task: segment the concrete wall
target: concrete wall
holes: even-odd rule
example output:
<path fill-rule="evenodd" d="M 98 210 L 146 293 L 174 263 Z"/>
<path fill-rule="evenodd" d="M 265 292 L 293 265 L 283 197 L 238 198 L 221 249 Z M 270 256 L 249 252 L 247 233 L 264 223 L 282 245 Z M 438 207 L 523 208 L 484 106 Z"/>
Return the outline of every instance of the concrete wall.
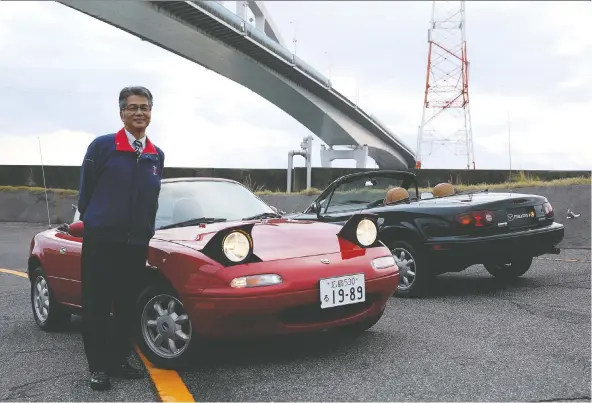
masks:
<path fill-rule="evenodd" d="M 44 192 L 33 192 L 26 190 L 20 190 L 16 191 L 0 191 L 0 221 L 9 222 L 17 222 L 48 223 L 48 211 Z M 48 191 L 49 218 L 51 219 L 51 224 L 55 224 L 72 221 L 73 215 L 72 204 L 77 204 L 77 195 L 63 194 L 64 193 Z"/>
<path fill-rule="evenodd" d="M 576 185 L 539 188 L 520 188 L 517 192 L 538 194 L 547 197 L 555 209 L 556 221 L 562 223 L 566 226 L 566 235 L 561 247 L 570 248 L 583 248 L 590 249 L 590 244 L 591 185 Z M 44 192 L 35 193 L 25 190 L 17 191 L 0 191 L 0 221 L 21 222 L 47 222 L 47 211 Z M 71 204 L 77 204 L 77 196 L 54 192 L 49 192 L 48 196 L 51 221 L 52 225 L 64 222 L 69 222 L 72 218 Z M 268 195 L 261 197 L 269 204 L 287 212 L 303 211 L 316 197 L 303 195 Z M 580 215 L 579 219 L 566 219 L 567 208 Z"/>
<path fill-rule="evenodd" d="M 165 168 L 164 177 L 221 177 L 235 180 L 245 184 L 255 190 L 285 191 L 287 183 L 287 169 L 230 169 L 208 168 L 170 168 Z M 441 182 L 450 182 L 456 184 L 502 183 L 508 180 L 510 173 L 506 170 L 439 170 L 425 169 L 412 172 L 417 173 L 419 186 L 429 187 Z M 0 165 L 0 186 L 36 186 L 43 187 L 43 175 L 41 166 L 13 165 Z M 67 189 L 78 189 L 79 171 L 79 166 L 45 166 L 45 180 L 48 188 Z M 334 180 L 344 175 L 362 171 L 373 171 L 369 169 L 342 168 L 312 168 L 312 187 L 323 189 Z M 591 171 L 546 171 L 524 171 L 529 176 L 538 178 L 542 180 L 549 180 L 570 177 L 591 176 Z M 295 168 L 293 191 L 305 189 L 306 185 L 306 168 Z"/>

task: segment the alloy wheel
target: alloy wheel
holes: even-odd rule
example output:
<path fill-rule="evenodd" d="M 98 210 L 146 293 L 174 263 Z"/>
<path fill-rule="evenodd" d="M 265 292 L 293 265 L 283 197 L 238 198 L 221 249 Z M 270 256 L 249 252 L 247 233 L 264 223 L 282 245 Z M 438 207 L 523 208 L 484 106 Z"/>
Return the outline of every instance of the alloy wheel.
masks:
<path fill-rule="evenodd" d="M 44 323 L 48 319 L 49 315 L 50 300 L 49 295 L 49 288 L 45 279 L 43 276 L 36 276 L 33 287 L 33 298 L 35 313 L 40 322 Z"/>
<path fill-rule="evenodd" d="M 394 248 L 391 252 L 399 269 L 400 273 L 400 283 L 398 288 L 401 290 L 406 290 L 410 288 L 413 284 L 415 280 L 416 276 L 416 266 L 414 258 L 409 251 L 404 248 Z"/>
<path fill-rule="evenodd" d="M 187 314 L 184 310 L 183 305 L 178 299 L 170 295 L 164 294 L 160 294 L 150 299 L 144 306 L 141 317 L 141 326 L 144 339 L 150 350 L 160 357 L 167 359 L 175 358 L 181 355 L 188 348 L 192 335 L 192 329 L 191 322 Z"/>

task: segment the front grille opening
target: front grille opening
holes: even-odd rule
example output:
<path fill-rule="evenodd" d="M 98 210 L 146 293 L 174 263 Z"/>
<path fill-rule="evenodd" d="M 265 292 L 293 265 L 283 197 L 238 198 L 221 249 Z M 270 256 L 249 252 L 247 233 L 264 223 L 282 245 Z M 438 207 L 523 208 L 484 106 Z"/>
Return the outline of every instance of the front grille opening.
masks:
<path fill-rule="evenodd" d="M 371 294 L 367 294 L 364 302 L 347 305 L 333 308 L 321 309 L 320 304 L 312 304 L 288 308 L 280 312 L 279 316 L 279 320 L 286 324 L 306 324 L 337 320 L 347 318 L 363 312 L 371 307 L 375 299 L 375 295 Z"/>

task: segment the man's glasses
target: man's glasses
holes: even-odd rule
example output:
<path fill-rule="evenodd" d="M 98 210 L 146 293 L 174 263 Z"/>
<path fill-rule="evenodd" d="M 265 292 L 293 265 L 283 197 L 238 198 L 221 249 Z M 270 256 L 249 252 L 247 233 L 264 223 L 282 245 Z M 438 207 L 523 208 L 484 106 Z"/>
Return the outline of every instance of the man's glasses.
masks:
<path fill-rule="evenodd" d="M 125 110 L 134 113 L 140 110 L 144 113 L 147 113 L 151 111 L 151 107 L 148 105 L 138 105 L 130 104 L 125 107 Z"/>

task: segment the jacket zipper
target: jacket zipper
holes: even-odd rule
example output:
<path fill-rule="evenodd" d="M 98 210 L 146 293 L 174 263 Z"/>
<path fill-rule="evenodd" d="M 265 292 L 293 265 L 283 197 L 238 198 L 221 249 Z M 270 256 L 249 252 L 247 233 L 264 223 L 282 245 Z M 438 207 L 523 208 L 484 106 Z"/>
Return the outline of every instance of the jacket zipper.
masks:
<path fill-rule="evenodd" d="M 136 159 L 136 163 L 134 169 L 132 180 L 132 192 L 130 192 L 130 203 L 129 210 L 130 208 L 128 231 L 128 235 L 127 244 L 131 243 L 131 239 L 133 228 L 134 217 L 132 215 L 134 211 L 134 202 L 136 199 L 137 186 L 136 181 L 137 173 L 140 157 L 136 156 L 134 152 L 134 156 Z"/>

